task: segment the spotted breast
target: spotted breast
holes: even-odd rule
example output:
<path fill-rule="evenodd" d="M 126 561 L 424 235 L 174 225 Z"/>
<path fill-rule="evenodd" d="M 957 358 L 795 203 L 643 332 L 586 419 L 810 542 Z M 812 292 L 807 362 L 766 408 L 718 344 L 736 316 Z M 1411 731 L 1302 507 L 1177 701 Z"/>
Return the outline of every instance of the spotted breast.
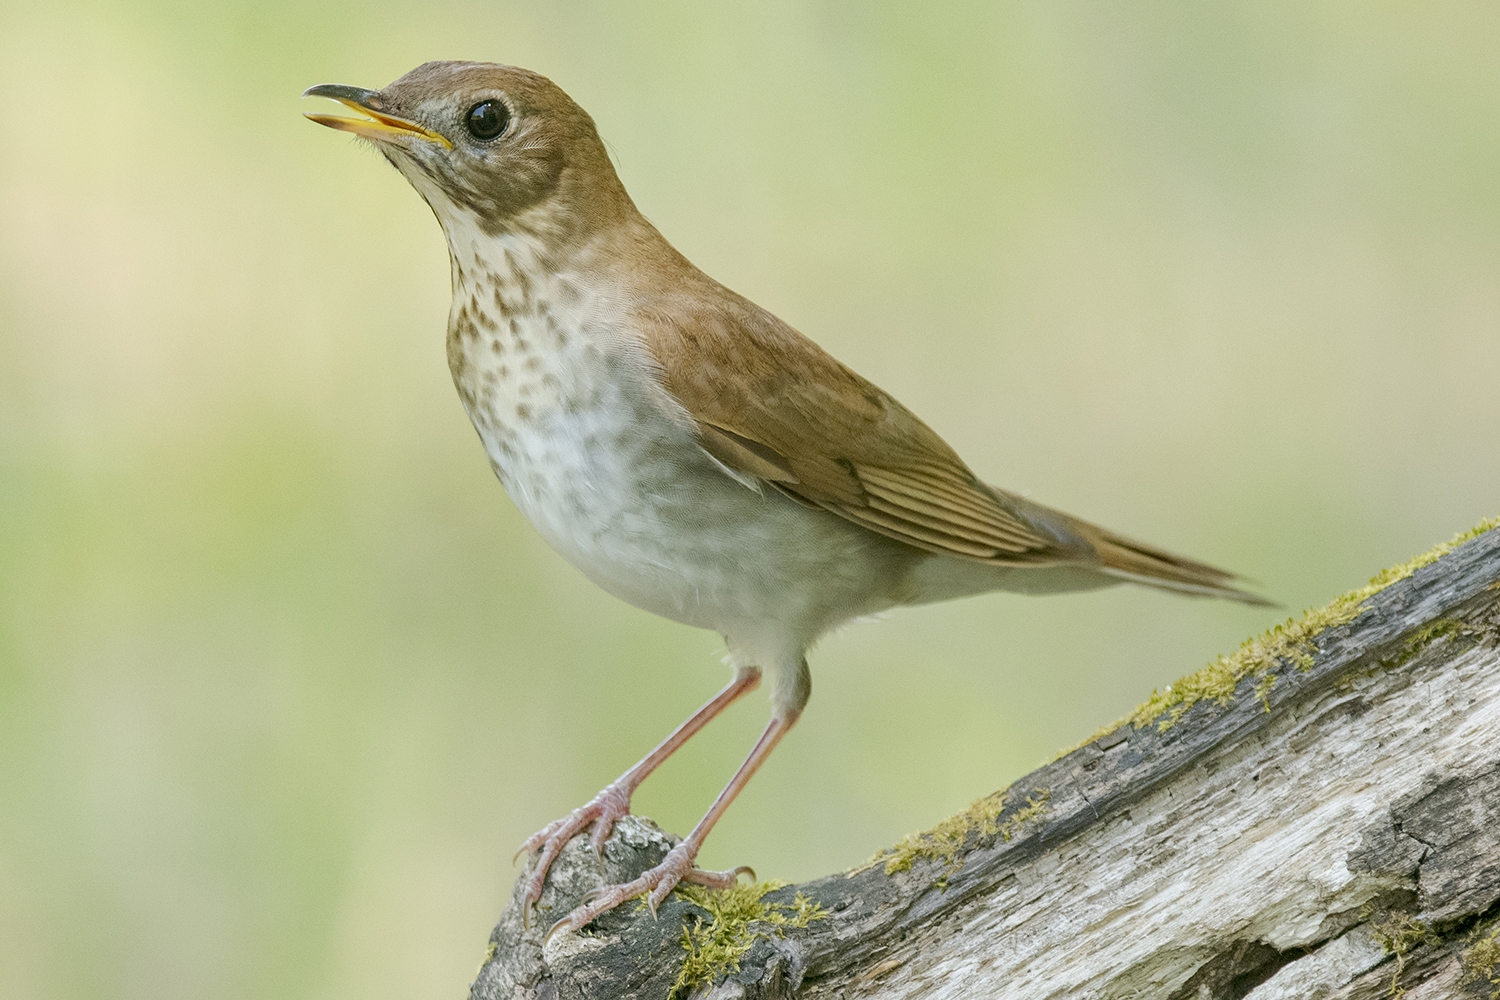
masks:
<path fill-rule="evenodd" d="M 732 636 L 747 656 L 800 659 L 800 651 L 780 648 L 808 641 L 840 622 L 897 604 L 898 593 L 870 595 L 869 573 L 894 561 L 918 562 L 917 554 L 830 516 L 808 519 L 805 506 L 724 467 L 700 447 L 692 423 L 660 388 L 637 337 L 619 318 L 627 314 L 595 280 L 589 290 L 570 269 L 548 268 L 522 239 L 489 239 L 484 255 L 454 255 L 454 295 L 446 347 L 456 387 L 498 477 L 521 512 L 559 553 L 605 590 L 653 613 Z"/>

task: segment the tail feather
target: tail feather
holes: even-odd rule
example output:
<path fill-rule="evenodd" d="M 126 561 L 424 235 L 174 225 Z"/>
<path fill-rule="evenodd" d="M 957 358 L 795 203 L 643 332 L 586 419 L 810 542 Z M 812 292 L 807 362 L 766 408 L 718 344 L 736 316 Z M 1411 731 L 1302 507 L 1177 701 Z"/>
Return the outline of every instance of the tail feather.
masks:
<path fill-rule="evenodd" d="M 1276 607 L 1276 602 L 1235 585 L 1241 578 L 1230 572 L 1127 537 L 1065 513 L 993 487 L 987 487 L 1000 503 L 1043 534 L 1056 540 L 1056 548 L 1005 558 L 1008 565 L 1022 565 L 1029 560 L 1035 565 L 1081 564 L 1108 576 L 1178 593 L 1228 599 L 1250 605 Z"/>
<path fill-rule="evenodd" d="M 1276 606 L 1275 602 L 1233 585 L 1238 579 L 1235 574 L 1125 537 L 1092 525 L 1077 523 L 1076 528 L 1093 546 L 1101 562 L 1101 570 L 1109 575 L 1154 587 L 1189 594 L 1223 598 L 1258 606 Z"/>

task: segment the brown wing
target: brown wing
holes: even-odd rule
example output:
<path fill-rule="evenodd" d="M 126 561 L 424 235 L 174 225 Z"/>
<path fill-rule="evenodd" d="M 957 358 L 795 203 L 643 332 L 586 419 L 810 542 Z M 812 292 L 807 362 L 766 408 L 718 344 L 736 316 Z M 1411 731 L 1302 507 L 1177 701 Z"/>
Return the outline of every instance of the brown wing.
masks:
<path fill-rule="evenodd" d="M 1046 531 L 1021 513 L 1027 502 L 984 485 L 941 438 L 901 404 L 768 313 L 717 285 L 710 296 L 680 294 L 662 310 L 653 310 L 640 324 L 668 391 L 688 410 L 701 432 L 704 449 L 732 469 L 768 480 L 789 494 L 844 517 L 871 530 L 928 551 L 986 561 L 1032 565 L 1091 558 L 1090 546 L 1069 532 Z"/>
<path fill-rule="evenodd" d="M 686 279 L 668 301 L 635 317 L 667 390 L 685 407 L 701 433 L 703 448 L 731 469 L 765 479 L 788 494 L 886 536 L 927 551 L 1003 565 L 1036 567 L 1060 563 L 1086 563 L 1111 576 L 1185 593 L 1221 597 L 1263 606 L 1272 602 L 1234 586 L 1232 573 L 1128 538 L 980 482 L 946 442 L 897 401 L 765 311 L 686 266 Z"/>

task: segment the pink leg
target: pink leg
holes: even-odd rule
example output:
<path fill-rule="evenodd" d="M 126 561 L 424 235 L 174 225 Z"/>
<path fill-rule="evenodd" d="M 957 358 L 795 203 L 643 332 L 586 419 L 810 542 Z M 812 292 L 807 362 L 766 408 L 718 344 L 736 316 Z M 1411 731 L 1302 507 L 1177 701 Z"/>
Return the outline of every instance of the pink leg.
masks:
<path fill-rule="evenodd" d="M 740 670 L 726 687 L 685 721 L 649 754 L 600 792 L 593 800 L 534 834 L 522 845 L 517 854 L 541 851 L 537 864 L 527 880 L 525 902 L 527 909 L 540 899 L 548 869 L 562 849 L 574 836 L 593 823 L 591 843 L 600 854 L 616 821 L 629 813 L 630 798 L 639 784 L 703 727 L 736 700 L 758 686 L 762 675 L 756 667 Z"/>
<path fill-rule="evenodd" d="M 748 867 L 726 872 L 716 872 L 697 869 L 694 864 L 699 849 L 714 825 L 786 733 L 795 723 L 800 713 L 774 714 L 765 730 L 747 758 L 685 841 L 673 848 L 659 865 L 647 871 L 634 881 L 597 890 L 586 897 L 586 901 L 550 929 L 547 938 L 561 931 L 580 929 L 602 914 L 628 900 L 649 893 L 648 903 L 654 913 L 678 883 L 683 881 L 718 888 L 732 887 L 741 872 L 749 872 Z"/>

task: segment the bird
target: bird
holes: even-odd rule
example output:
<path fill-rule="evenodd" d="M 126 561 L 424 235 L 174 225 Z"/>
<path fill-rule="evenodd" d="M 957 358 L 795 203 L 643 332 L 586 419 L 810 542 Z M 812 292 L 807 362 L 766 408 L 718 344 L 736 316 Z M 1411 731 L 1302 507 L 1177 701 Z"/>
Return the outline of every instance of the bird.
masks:
<path fill-rule="evenodd" d="M 812 691 L 806 652 L 820 637 L 850 621 L 891 609 L 998 591 L 1040 594 L 1094 589 L 1122 582 L 1255 604 L 1271 603 L 1238 585 L 1236 575 L 1132 539 L 983 482 L 945 441 L 911 411 L 782 320 L 697 269 L 646 219 L 625 190 L 592 118 L 551 79 L 525 68 L 482 62 L 436 61 L 422 64 L 379 91 L 332 84 L 312 86 L 303 95 L 339 101 L 359 117 L 307 114 L 312 121 L 368 140 L 409 181 L 437 217 L 449 250 L 452 292 L 445 347 L 452 378 L 494 472 L 521 513 L 559 554 L 604 590 L 642 609 L 723 636 L 732 673 L 725 687 L 591 801 L 539 830 L 517 852 L 536 856 L 522 891 L 526 915 L 541 899 L 548 869 L 570 839 L 586 832 L 600 852 L 639 784 L 714 717 L 769 678 L 770 719 L 748 756 L 688 836 L 636 880 L 599 889 L 549 929 L 547 936 L 577 930 L 629 899 L 645 896 L 653 912 L 680 882 L 725 889 L 751 870 L 699 870 L 695 858 L 715 823 L 800 717 Z"/>

